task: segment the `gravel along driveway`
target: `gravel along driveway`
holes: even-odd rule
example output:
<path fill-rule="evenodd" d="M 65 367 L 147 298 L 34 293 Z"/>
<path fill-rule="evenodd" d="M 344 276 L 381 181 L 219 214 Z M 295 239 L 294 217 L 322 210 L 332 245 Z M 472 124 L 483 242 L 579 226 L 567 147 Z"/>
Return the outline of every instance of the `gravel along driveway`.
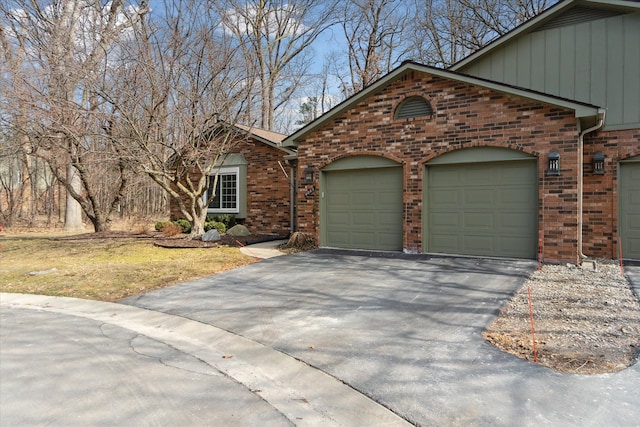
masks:
<path fill-rule="evenodd" d="M 634 357 L 640 349 L 640 305 L 626 277 L 622 275 L 619 265 L 612 262 L 598 262 L 595 269 L 580 268 L 572 265 L 546 265 L 534 273 L 504 307 L 498 317 L 483 335 L 485 339 L 503 350 L 528 360 L 534 360 L 534 355 L 528 295 L 530 290 L 535 330 L 537 363 L 561 372 L 584 374 L 615 372 L 628 367 L 634 362 Z"/>

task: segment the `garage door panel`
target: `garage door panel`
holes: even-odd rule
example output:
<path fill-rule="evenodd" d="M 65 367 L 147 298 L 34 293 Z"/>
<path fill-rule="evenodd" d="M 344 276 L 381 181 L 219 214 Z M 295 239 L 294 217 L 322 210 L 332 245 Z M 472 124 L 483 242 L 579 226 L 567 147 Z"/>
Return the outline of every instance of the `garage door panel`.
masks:
<path fill-rule="evenodd" d="M 439 169 L 433 171 L 433 179 L 438 183 L 433 186 L 434 189 L 438 188 L 438 186 L 443 187 L 448 187 L 460 185 L 460 181 L 461 177 L 458 171 L 446 169 Z"/>
<path fill-rule="evenodd" d="M 335 193 L 333 194 L 327 194 L 327 201 L 332 204 L 332 206 L 338 207 L 342 206 L 344 210 L 348 209 L 349 203 L 349 196 L 348 194 L 340 193 Z"/>
<path fill-rule="evenodd" d="M 376 237 L 374 232 L 359 232 L 353 231 L 355 232 L 351 232 L 350 240 L 359 242 L 359 244 L 362 244 L 365 248 L 369 248 L 373 247 L 376 243 Z"/>
<path fill-rule="evenodd" d="M 476 168 L 470 168 L 466 171 L 462 170 L 458 172 L 462 175 L 459 180 L 463 184 L 467 186 L 477 186 L 484 182 L 493 181 L 494 177 L 494 171 L 488 169 Z"/>
<path fill-rule="evenodd" d="M 523 250 L 521 242 L 521 238 L 515 237 L 500 237 L 497 242 L 502 251 L 508 253 L 512 253 L 511 257 L 520 258 L 526 258 L 530 257 L 529 251 Z"/>
<path fill-rule="evenodd" d="M 464 191 L 464 200 L 466 204 L 485 206 L 491 207 L 495 202 L 495 189 L 474 189 Z"/>
<path fill-rule="evenodd" d="M 493 236 L 469 235 L 465 235 L 463 238 L 463 248 L 467 254 L 472 254 L 477 255 L 486 253 L 487 251 L 491 251 L 494 246 L 494 240 Z"/>
<path fill-rule="evenodd" d="M 368 228 L 371 226 L 375 225 L 375 217 L 374 213 L 370 212 L 353 212 L 352 215 L 353 224 L 352 224 L 354 228 L 360 227 L 364 227 Z"/>
<path fill-rule="evenodd" d="M 530 195 L 530 188 L 526 187 L 512 187 L 514 188 L 500 189 L 499 192 L 500 200 L 502 204 L 513 204 L 517 206 L 521 206 L 528 203 Z"/>
<path fill-rule="evenodd" d="M 351 206 L 357 206 L 362 205 L 366 207 L 370 206 L 374 204 L 376 200 L 376 196 L 374 192 L 365 192 L 361 190 L 357 193 L 351 193 L 352 200 L 351 201 Z"/>
<path fill-rule="evenodd" d="M 393 192 L 388 191 L 379 193 L 376 202 L 379 207 L 383 209 L 389 209 L 395 211 L 397 210 L 398 195 L 397 190 Z"/>
<path fill-rule="evenodd" d="M 536 215 L 534 214 L 518 212 L 503 212 L 499 214 L 499 226 L 504 229 L 511 229 L 511 232 L 525 236 L 528 234 L 527 230 L 536 219 Z"/>
<path fill-rule="evenodd" d="M 437 229 L 441 231 L 447 227 L 449 227 L 454 231 L 461 226 L 460 215 L 456 212 L 448 212 L 435 212 L 431 215 L 430 220 L 432 224 L 434 229 Z"/>
<path fill-rule="evenodd" d="M 461 241 L 458 235 L 450 234 L 440 234 L 436 233 L 431 235 L 431 239 L 434 245 L 441 249 L 439 252 L 452 254 L 459 253 L 459 249 L 461 245 Z"/>
<path fill-rule="evenodd" d="M 327 171 L 323 172 L 324 184 L 322 191 L 327 196 L 322 199 L 324 215 L 321 215 L 322 245 L 351 249 L 402 250 L 402 169 L 398 167 L 381 168 Z"/>
<path fill-rule="evenodd" d="M 453 253 L 473 255 L 535 258 L 537 237 L 537 162 L 533 160 L 454 164 L 443 164 L 427 166 L 425 188 L 425 252 Z M 447 181 L 451 176 L 456 179 Z"/>
<path fill-rule="evenodd" d="M 464 227 L 476 231 L 485 229 L 489 232 L 495 227 L 494 220 L 494 215 L 491 213 L 479 213 L 467 212 L 464 216 Z"/>
<path fill-rule="evenodd" d="M 347 233 L 343 232 L 328 232 L 328 236 L 327 237 L 332 243 L 336 247 L 345 247 L 345 246 L 348 242 L 349 237 Z"/>
<path fill-rule="evenodd" d="M 328 224 L 333 226 L 340 225 L 348 225 L 349 223 L 349 217 L 348 213 L 331 213 L 327 215 L 327 220 Z"/>
<path fill-rule="evenodd" d="M 397 227 L 397 222 L 398 220 L 396 212 L 379 212 L 377 216 L 377 222 L 381 229 L 390 228 L 395 230 Z"/>
<path fill-rule="evenodd" d="M 459 201 L 459 195 L 457 191 L 453 191 L 450 189 L 440 190 L 434 189 L 431 193 L 432 202 L 436 203 L 440 206 L 452 205 L 454 206 L 458 205 Z"/>
<path fill-rule="evenodd" d="M 518 162 L 510 164 L 503 164 L 501 168 L 496 171 L 498 175 L 498 179 L 506 183 L 508 182 L 511 185 L 524 185 L 525 187 L 529 186 L 532 178 L 535 179 L 536 175 L 535 169 L 528 170 L 524 170 Z"/>

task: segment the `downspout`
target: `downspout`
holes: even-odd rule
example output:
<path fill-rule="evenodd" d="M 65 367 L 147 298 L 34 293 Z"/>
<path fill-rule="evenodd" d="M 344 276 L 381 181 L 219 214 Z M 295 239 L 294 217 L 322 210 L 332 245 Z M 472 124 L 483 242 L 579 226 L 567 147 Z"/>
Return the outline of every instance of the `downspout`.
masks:
<path fill-rule="evenodd" d="M 291 164 L 290 183 L 290 234 L 293 235 L 297 231 L 296 228 L 297 221 L 296 220 L 296 210 L 297 206 L 296 193 L 296 168 Z"/>
<path fill-rule="evenodd" d="M 290 190 L 289 194 L 290 202 L 290 235 L 297 231 L 297 186 L 297 155 L 293 154 L 285 157 L 285 164 L 289 165 L 290 171 L 289 177 L 290 181 Z"/>
<path fill-rule="evenodd" d="M 600 109 L 598 113 L 598 122 L 592 127 L 580 131 L 579 135 L 578 144 L 579 153 L 578 154 L 578 235 L 578 242 L 577 242 L 579 254 L 580 262 L 588 257 L 583 252 L 583 179 L 584 171 L 583 173 L 584 161 L 584 136 L 589 133 L 593 132 L 603 127 L 606 116 L 606 109 Z"/>

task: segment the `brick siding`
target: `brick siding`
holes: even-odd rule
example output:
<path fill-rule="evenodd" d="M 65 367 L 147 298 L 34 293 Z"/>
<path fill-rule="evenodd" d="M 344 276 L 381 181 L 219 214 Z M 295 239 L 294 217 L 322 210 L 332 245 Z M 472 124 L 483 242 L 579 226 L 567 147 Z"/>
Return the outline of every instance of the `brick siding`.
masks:
<path fill-rule="evenodd" d="M 249 138 L 249 142 L 240 142 L 233 153 L 242 153 L 247 161 L 247 217 L 237 221 L 246 226 L 252 234 L 262 234 L 286 236 L 290 233 L 290 179 L 286 176 L 291 174 L 290 168 L 284 162 L 285 152 L 279 149 Z M 170 219 L 175 219 L 182 216 L 177 203 L 171 200 L 170 205 Z"/>
<path fill-rule="evenodd" d="M 640 129 L 620 131 L 601 131 L 585 137 L 584 152 L 583 229 L 583 253 L 589 257 L 613 259 L 618 257 L 617 227 L 618 211 L 618 162 L 634 156 L 640 155 Z M 594 175 L 592 164 L 593 154 L 601 153 L 605 155 L 605 175 Z"/>
<path fill-rule="evenodd" d="M 404 190 L 403 249 L 413 252 L 422 252 L 422 181 L 425 162 L 450 151 L 479 146 L 501 147 L 518 150 L 538 158 L 539 213 L 538 236 L 543 245 L 543 259 L 548 262 L 578 262 L 578 206 L 577 181 L 579 133 L 573 111 L 467 84 L 413 71 L 409 72 L 301 139 L 298 151 L 298 170 L 301 175 L 305 167 L 312 166 L 317 171 L 336 160 L 348 156 L 363 154 L 383 156 L 401 163 L 403 167 Z M 613 235 L 615 228 L 615 159 L 634 154 L 634 149 L 621 149 L 619 145 L 631 145 L 638 151 L 638 135 L 636 131 L 606 136 L 603 131 L 590 139 L 585 150 L 585 170 L 589 168 L 593 149 L 601 151 L 607 156 L 607 173 L 603 176 L 585 175 L 585 201 L 583 209 L 587 214 L 584 229 L 586 234 L 583 238 L 591 255 L 611 257 Z M 319 191 L 307 198 L 304 193 L 311 185 L 298 184 L 298 229 L 319 237 Z M 398 104 L 413 94 L 422 96 L 430 102 L 434 112 L 433 117 L 394 120 L 393 113 Z M 561 156 L 561 176 L 546 176 L 548 153 L 556 150 Z M 314 185 L 319 188 L 317 172 Z M 614 135 L 621 144 L 611 141 Z"/>

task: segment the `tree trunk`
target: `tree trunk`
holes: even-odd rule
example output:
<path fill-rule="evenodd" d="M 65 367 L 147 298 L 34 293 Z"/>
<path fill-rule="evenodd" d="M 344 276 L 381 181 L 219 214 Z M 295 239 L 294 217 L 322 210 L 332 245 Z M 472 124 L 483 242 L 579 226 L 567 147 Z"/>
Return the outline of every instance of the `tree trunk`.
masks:
<path fill-rule="evenodd" d="M 82 222 L 82 209 L 80 205 L 71 195 L 67 190 L 66 199 L 65 221 L 63 230 L 68 232 L 75 231 L 84 231 L 84 226 Z M 69 164 L 66 169 L 69 182 L 76 192 L 81 193 L 81 183 L 79 175 L 74 166 Z"/>
<path fill-rule="evenodd" d="M 201 198 L 198 198 L 194 206 L 191 224 L 191 230 L 189 238 L 191 239 L 198 238 L 205 233 L 204 228 L 204 224 L 206 220 L 207 212 L 207 208 L 203 203 Z"/>

